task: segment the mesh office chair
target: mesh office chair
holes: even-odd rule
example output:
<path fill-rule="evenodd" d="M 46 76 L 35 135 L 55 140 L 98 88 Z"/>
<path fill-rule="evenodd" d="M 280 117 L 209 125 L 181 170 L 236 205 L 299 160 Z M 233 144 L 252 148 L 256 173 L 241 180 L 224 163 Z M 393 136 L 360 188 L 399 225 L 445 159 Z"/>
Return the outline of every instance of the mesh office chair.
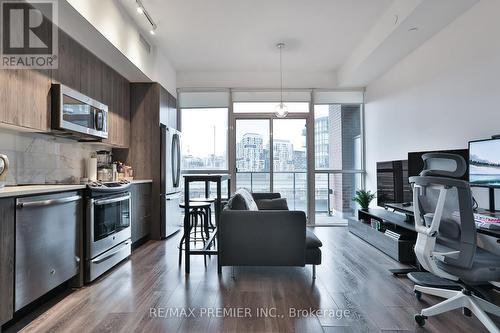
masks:
<path fill-rule="evenodd" d="M 456 309 L 465 308 L 465 313 L 472 312 L 485 326 L 491 332 L 500 332 L 498 328 L 486 312 L 500 317 L 500 307 L 493 304 L 474 294 L 474 285 L 483 285 L 492 282 L 500 281 L 500 257 L 476 247 L 476 232 L 471 192 L 468 182 L 456 179 L 464 175 L 466 168 L 466 162 L 461 156 L 441 153 L 430 153 L 423 155 L 425 169 L 419 176 L 410 178 L 410 182 L 413 186 L 413 198 L 415 214 L 415 227 L 418 233 L 415 249 L 416 256 L 421 265 L 428 271 L 439 277 L 454 281 L 462 285 L 463 290 L 454 290 L 415 285 L 414 290 L 416 294 L 423 293 L 445 298 L 443 302 L 422 310 L 420 314 L 415 315 L 415 319 L 420 326 L 424 326 L 426 318 Z"/>

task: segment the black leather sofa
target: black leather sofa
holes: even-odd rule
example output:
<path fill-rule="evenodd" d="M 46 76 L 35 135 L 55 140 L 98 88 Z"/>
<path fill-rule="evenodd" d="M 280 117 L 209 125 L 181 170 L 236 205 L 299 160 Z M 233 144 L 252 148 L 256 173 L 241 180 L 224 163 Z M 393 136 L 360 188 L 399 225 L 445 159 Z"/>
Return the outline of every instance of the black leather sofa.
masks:
<path fill-rule="evenodd" d="M 313 265 L 313 278 L 315 278 L 315 266 L 321 264 L 321 241 L 306 226 L 306 214 L 301 211 L 277 210 L 259 210 L 255 211 L 238 209 L 238 210 L 231 209 L 226 206 L 222 213 L 218 231 L 219 235 L 219 258 L 221 266 L 298 266 Z M 264 200 L 280 198 L 280 193 L 252 193 L 253 198 L 259 207 L 259 200 Z"/>

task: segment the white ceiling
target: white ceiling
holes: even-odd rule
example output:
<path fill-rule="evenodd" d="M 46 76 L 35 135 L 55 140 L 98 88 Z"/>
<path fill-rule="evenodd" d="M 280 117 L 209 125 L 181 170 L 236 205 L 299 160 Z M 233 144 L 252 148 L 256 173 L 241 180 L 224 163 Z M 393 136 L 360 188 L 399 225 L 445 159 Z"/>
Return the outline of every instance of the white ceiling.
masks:
<path fill-rule="evenodd" d="M 274 71 L 278 69 L 278 52 L 274 45 L 282 40 L 287 44 L 283 54 L 284 69 L 288 71 L 334 71 L 339 69 L 367 33 L 394 1 L 390 0 L 142 0 L 143 4 L 158 25 L 157 34 L 148 38 L 164 52 L 177 71 Z M 149 29 L 146 19 L 138 14 L 135 9 L 135 0 L 121 0 L 129 13 L 144 30 Z"/>

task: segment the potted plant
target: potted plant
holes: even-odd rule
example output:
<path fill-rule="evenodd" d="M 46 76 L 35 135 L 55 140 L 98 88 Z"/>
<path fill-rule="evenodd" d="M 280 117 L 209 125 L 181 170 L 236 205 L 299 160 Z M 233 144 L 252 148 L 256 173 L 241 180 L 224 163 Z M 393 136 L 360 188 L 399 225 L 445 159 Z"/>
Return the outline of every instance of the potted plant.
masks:
<path fill-rule="evenodd" d="M 376 194 L 371 192 L 370 190 L 366 191 L 367 190 L 357 190 L 355 196 L 351 199 L 355 202 L 358 203 L 361 208 L 362 211 L 367 211 L 372 200 L 376 198 Z"/>

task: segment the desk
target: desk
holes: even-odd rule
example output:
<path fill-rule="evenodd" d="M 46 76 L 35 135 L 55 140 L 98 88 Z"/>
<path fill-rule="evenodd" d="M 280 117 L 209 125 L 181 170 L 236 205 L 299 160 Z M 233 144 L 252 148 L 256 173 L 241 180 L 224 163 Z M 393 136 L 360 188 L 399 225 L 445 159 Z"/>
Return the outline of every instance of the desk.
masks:
<path fill-rule="evenodd" d="M 389 204 L 385 204 L 385 207 L 405 214 L 408 216 L 413 216 L 414 212 L 413 205 L 407 206 L 403 206 L 403 204 L 395 203 L 391 203 Z M 500 230 L 494 230 L 482 228 L 476 228 L 476 231 L 481 234 L 483 234 L 494 237 L 500 238 Z M 492 212 L 488 210 L 482 209 L 478 209 L 475 213 L 492 216 L 493 217 L 500 215 L 500 211 Z"/>
<path fill-rule="evenodd" d="M 477 234 L 477 246 L 487 251 L 491 252 L 495 254 L 500 255 L 500 230 L 494 230 L 482 228 L 476 228 Z M 385 204 L 386 208 L 392 209 L 395 211 L 403 213 L 408 216 L 413 216 L 414 212 L 412 205 L 408 206 L 403 206 L 402 204 L 392 203 L 390 204 Z M 500 211 L 490 212 L 489 210 L 479 209 L 474 213 L 477 213 L 492 216 L 500 216 Z M 415 230 L 414 225 L 413 225 L 407 229 Z"/>
<path fill-rule="evenodd" d="M 211 249 L 213 242 L 217 239 L 217 246 L 219 243 L 218 234 L 217 232 L 219 224 L 222 207 L 221 202 L 222 197 L 221 186 L 222 181 L 228 181 L 228 199 L 230 196 L 230 183 L 231 179 L 229 174 L 184 174 L 184 200 L 185 204 L 184 221 L 185 254 L 185 273 L 190 274 L 190 255 L 215 255 L 218 257 L 218 249 Z M 190 197 L 189 188 L 192 182 L 205 182 L 205 194 L 207 198 L 209 194 L 209 186 L 211 182 L 215 182 L 217 186 L 217 192 L 216 199 L 214 203 L 215 207 L 215 222 L 216 224 L 215 229 L 212 234 L 201 249 L 190 249 L 190 227 L 189 214 L 190 206 L 189 208 Z M 218 259 L 218 272 L 221 273 L 221 267 Z"/>

